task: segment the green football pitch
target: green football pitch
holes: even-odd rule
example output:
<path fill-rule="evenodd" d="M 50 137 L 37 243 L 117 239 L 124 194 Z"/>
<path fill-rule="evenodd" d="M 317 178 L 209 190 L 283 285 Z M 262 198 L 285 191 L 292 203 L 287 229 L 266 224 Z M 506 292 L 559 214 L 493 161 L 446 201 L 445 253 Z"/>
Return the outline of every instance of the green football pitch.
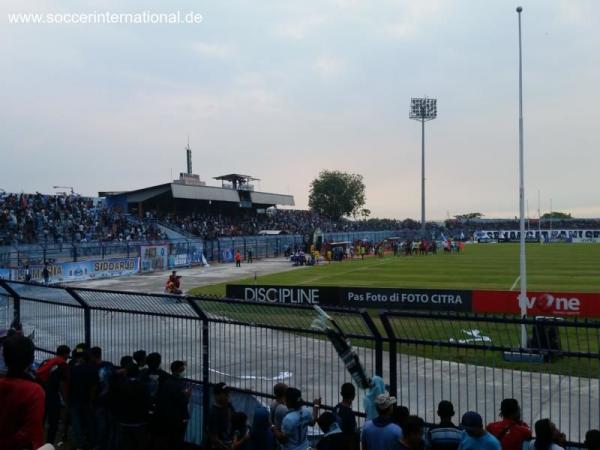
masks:
<path fill-rule="evenodd" d="M 459 254 L 445 254 L 441 252 L 436 255 L 420 256 L 399 256 L 387 255 L 383 258 L 372 257 L 332 263 L 321 263 L 315 266 L 243 280 L 234 282 L 242 284 L 289 285 L 314 285 L 383 287 L 467 289 L 492 289 L 503 290 L 518 289 L 519 261 L 519 246 L 515 244 L 474 244 L 465 246 L 464 251 Z M 600 292 L 600 244 L 527 244 L 527 290 L 549 290 L 569 292 Z M 225 283 L 192 289 L 191 294 L 225 295 Z"/>
<path fill-rule="evenodd" d="M 460 253 L 419 256 L 399 256 L 387 255 L 383 258 L 373 257 L 333 263 L 324 263 L 314 266 L 246 279 L 236 280 L 233 284 L 282 285 L 311 285 L 460 289 L 486 289 L 503 290 L 518 289 L 519 259 L 519 246 L 515 244 L 470 244 Z M 576 292 L 600 292 L 600 244 L 527 244 L 527 280 L 528 290 Z M 462 329 L 477 327 L 496 344 L 513 346 L 520 333 L 518 325 L 467 322 L 456 318 L 445 321 L 424 319 L 405 318 L 394 321 L 398 337 L 448 340 L 459 337 Z M 216 301 L 206 301 L 203 306 L 218 315 L 259 324 L 282 324 L 305 328 L 309 327 L 314 315 L 309 313 L 299 315 L 298 310 L 281 308 L 277 312 L 257 306 L 245 308 Z M 433 346 L 404 345 L 399 352 L 433 358 L 485 365 L 491 365 L 486 352 L 459 349 L 450 350 Z M 563 358 L 553 363 L 537 365 L 535 371 L 597 376 L 600 367 L 596 359 Z M 573 329 L 563 329 L 561 336 L 563 346 L 573 351 L 597 353 L 600 346 L 597 331 Z M 194 295 L 211 295 L 224 296 L 227 282 L 193 289 L 188 293 Z M 493 366 L 532 369 L 526 365 L 494 360 Z M 383 328 L 374 309 L 372 316 L 378 328 Z M 350 325 L 349 331 L 360 331 L 361 326 Z"/>

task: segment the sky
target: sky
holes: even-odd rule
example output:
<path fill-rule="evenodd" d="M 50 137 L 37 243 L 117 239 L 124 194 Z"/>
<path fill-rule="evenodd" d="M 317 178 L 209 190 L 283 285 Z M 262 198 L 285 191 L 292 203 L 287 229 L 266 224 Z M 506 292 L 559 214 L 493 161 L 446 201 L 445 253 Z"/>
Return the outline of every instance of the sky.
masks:
<path fill-rule="evenodd" d="M 438 118 L 426 124 L 427 218 L 438 220 L 467 212 L 482 212 L 488 217 L 515 217 L 518 213 L 518 75 L 517 4 L 506 0 L 320 0 L 316 1 L 262 0 L 165 1 L 97 0 L 3 0 L 0 4 L 0 187 L 8 192 L 52 192 L 55 185 L 70 186 L 83 195 L 97 195 L 97 191 L 134 189 L 167 182 L 185 170 L 185 145 L 189 135 L 195 173 L 210 184 L 218 184 L 212 177 L 233 172 L 249 174 L 262 179 L 256 189 L 294 195 L 298 208 L 306 208 L 310 183 L 324 168 L 363 174 L 368 207 L 376 217 L 420 218 L 421 125 L 407 117 L 411 97 L 427 96 L 438 99 Z M 597 106 L 600 101 L 600 2 L 589 0 L 523 0 L 523 70 L 526 197 L 530 217 L 537 217 L 539 190 L 542 214 L 551 208 L 581 217 L 600 217 L 600 139 Z M 9 23 L 10 13 L 144 13 L 200 13 L 202 22 L 193 24 L 37 24 Z"/>

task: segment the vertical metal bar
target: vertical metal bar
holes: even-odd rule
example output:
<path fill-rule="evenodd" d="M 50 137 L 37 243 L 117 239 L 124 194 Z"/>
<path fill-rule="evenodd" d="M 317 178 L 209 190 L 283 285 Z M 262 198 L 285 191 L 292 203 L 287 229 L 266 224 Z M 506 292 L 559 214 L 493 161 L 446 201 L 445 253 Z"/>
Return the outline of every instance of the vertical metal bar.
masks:
<path fill-rule="evenodd" d="M 8 292 L 13 299 L 13 323 L 21 323 L 21 298 L 19 294 L 4 280 L 0 279 L 0 285 L 4 290 Z"/>
<path fill-rule="evenodd" d="M 87 347 L 91 349 L 91 309 L 88 303 L 82 299 L 82 297 L 72 288 L 65 288 L 65 291 L 83 308 L 84 314 L 84 341 Z"/>
<path fill-rule="evenodd" d="M 389 365 L 390 377 L 389 384 L 390 388 L 389 391 L 391 396 L 397 396 L 397 364 L 396 341 L 396 337 L 386 312 L 381 310 L 379 313 L 380 320 L 382 321 L 385 330 L 388 337 L 389 343 Z"/>
<path fill-rule="evenodd" d="M 368 313 L 366 309 L 361 309 L 360 313 L 365 323 L 373 335 L 375 342 L 375 374 L 379 376 L 383 376 L 383 339 L 381 335 L 374 322 Z"/>

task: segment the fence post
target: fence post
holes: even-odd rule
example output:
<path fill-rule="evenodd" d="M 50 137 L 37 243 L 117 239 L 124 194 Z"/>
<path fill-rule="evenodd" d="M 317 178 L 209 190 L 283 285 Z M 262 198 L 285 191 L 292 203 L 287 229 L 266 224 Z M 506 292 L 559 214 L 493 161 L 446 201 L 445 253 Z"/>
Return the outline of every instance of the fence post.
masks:
<path fill-rule="evenodd" d="M 386 312 L 384 311 L 380 311 L 379 316 L 383 324 L 386 333 L 388 337 L 389 347 L 389 367 L 390 377 L 389 384 L 390 388 L 389 391 L 391 396 L 397 397 L 397 361 L 396 336 L 390 322 Z"/>
<path fill-rule="evenodd" d="M 369 329 L 373 336 L 375 340 L 375 374 L 379 376 L 383 376 L 383 339 L 381 334 L 377 328 L 374 322 L 369 314 L 366 309 L 361 309 L 360 313 L 365 323 Z"/>
<path fill-rule="evenodd" d="M 72 288 L 65 288 L 65 291 L 83 308 L 84 312 L 84 341 L 89 350 L 91 347 L 91 309 L 88 303 L 82 299 L 80 295 Z"/>
<path fill-rule="evenodd" d="M 13 323 L 21 323 L 21 310 L 20 306 L 21 298 L 19 294 L 4 280 L 0 279 L 0 286 L 9 293 L 9 294 L 13 299 Z"/>
<path fill-rule="evenodd" d="M 202 407 L 202 442 L 208 442 L 206 432 L 208 428 L 208 418 L 210 407 L 210 373 L 209 369 L 210 359 L 209 349 L 210 331 L 209 327 L 210 321 L 207 315 L 199 306 L 195 301 L 188 297 L 185 299 L 195 313 L 201 318 L 202 322 L 202 386 L 203 390 Z"/>

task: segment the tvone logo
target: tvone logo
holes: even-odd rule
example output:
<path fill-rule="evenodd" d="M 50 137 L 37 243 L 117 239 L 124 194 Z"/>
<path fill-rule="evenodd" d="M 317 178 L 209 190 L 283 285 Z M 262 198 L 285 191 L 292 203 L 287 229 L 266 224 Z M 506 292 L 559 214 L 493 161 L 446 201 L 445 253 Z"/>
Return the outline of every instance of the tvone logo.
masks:
<path fill-rule="evenodd" d="M 544 294 L 539 297 L 532 297 L 527 299 L 527 305 L 528 309 L 536 308 L 537 309 L 544 312 L 554 312 L 577 313 L 580 311 L 581 302 L 578 298 L 556 297 L 550 294 Z"/>

